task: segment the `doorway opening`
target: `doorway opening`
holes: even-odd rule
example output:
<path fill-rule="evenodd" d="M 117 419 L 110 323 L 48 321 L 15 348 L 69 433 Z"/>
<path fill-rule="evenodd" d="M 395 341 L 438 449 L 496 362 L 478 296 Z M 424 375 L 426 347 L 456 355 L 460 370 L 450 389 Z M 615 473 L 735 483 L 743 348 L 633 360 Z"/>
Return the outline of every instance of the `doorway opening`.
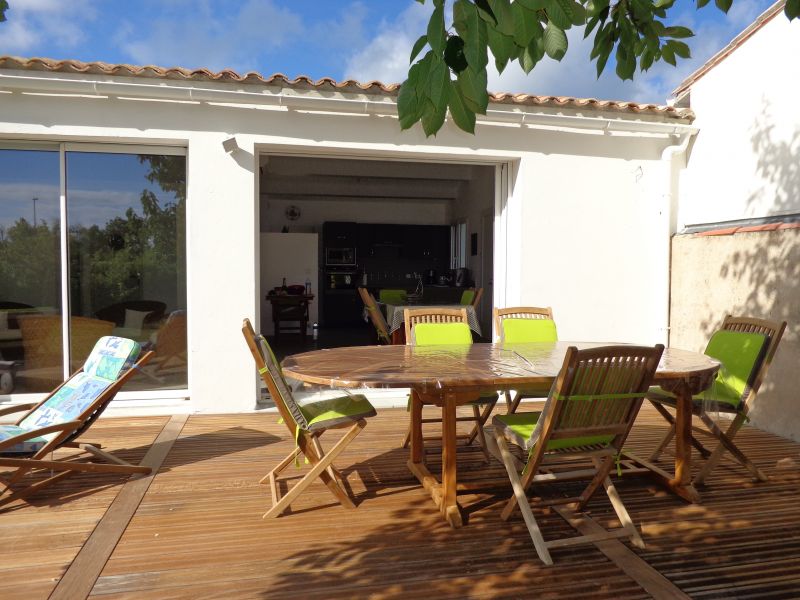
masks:
<path fill-rule="evenodd" d="M 465 290 L 483 288 L 482 298 L 474 309 L 475 340 L 491 340 L 492 286 L 495 260 L 492 234 L 497 204 L 494 165 L 289 155 L 265 153 L 259 156 L 260 304 L 260 326 L 279 357 L 319 348 L 377 344 L 376 332 L 366 317 L 358 288 L 364 287 L 379 300 L 394 290 L 412 302 L 441 305 L 460 305 Z M 382 304 L 391 328 L 397 326 L 393 305 Z"/>

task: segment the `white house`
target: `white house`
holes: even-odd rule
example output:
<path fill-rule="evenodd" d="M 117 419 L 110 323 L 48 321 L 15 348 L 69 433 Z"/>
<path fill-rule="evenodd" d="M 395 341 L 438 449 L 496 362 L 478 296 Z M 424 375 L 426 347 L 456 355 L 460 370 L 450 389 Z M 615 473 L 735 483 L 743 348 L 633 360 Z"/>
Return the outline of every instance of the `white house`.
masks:
<path fill-rule="evenodd" d="M 50 354 L 32 366 L 16 361 L 18 380 L 29 379 L 1 400 L 17 402 L 33 398 L 70 367 L 65 357 L 80 358 L 82 340 L 97 332 L 97 322 L 150 339 L 155 330 L 176 347 L 173 357 L 115 402 L 154 410 L 216 412 L 251 410 L 256 404 L 257 382 L 239 327 L 244 316 L 263 326 L 264 291 L 282 282 L 262 281 L 262 262 L 279 265 L 288 257 L 262 251 L 262 233 L 277 232 L 314 212 L 318 219 L 439 225 L 463 223 L 461 251 L 478 284 L 490 290 L 483 321 L 491 306 L 534 305 L 554 307 L 562 339 L 655 343 L 669 341 L 670 236 L 678 221 L 679 175 L 696 128 L 691 109 L 571 98 L 495 95 L 472 137 L 448 122 L 436 137 L 426 139 L 419 128 L 401 133 L 396 116 L 397 85 L 233 74 L 0 56 L 0 242 L 7 241 L 1 264 L 0 301 L 22 304 L 22 315 L 49 326 Z M 149 308 L 131 305 L 102 313 L 118 292 L 162 303 L 160 321 L 148 323 Z M 7 319 L 0 326 L 6 353 L 25 349 L 25 333 Z M 378 174 L 394 186 L 370 191 Z M 30 327 L 30 347 L 44 335 Z M 299 193 L 306 202 L 287 211 Z M 325 197 L 326 189 L 337 190 L 337 202 Z M 144 238 L 155 241 L 145 249 L 137 246 Z"/>
<path fill-rule="evenodd" d="M 689 148 L 687 167 L 680 177 L 679 209 L 675 215 L 677 236 L 673 240 L 671 343 L 682 348 L 702 349 L 709 334 L 728 312 L 786 321 L 789 325 L 751 416 L 757 427 L 800 440 L 800 405 L 797 401 L 800 373 L 797 367 L 800 356 L 800 114 L 796 100 L 800 95 L 800 76 L 792 57 L 800 56 L 800 21 L 788 22 L 783 13 L 784 2 L 779 1 L 678 87 L 676 106 L 690 107 L 697 114 L 694 123 L 699 132 Z"/>

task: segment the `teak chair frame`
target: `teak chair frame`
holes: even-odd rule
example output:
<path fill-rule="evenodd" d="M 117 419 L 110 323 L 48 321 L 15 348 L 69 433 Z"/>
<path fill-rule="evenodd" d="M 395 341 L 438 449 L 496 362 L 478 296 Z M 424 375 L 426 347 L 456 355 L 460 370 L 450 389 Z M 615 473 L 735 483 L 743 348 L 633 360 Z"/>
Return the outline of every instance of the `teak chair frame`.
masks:
<path fill-rule="evenodd" d="M 261 517 L 265 519 L 278 517 L 290 508 L 290 504 L 319 477 L 340 504 L 346 508 L 353 510 L 356 506 L 346 486 L 344 478 L 333 465 L 333 461 L 362 430 L 366 425 L 366 419 L 361 419 L 313 431 L 305 430 L 297 425 L 291 411 L 283 399 L 291 394 L 276 366 L 262 354 L 258 339 L 249 319 L 245 318 L 243 322 L 242 331 L 263 382 L 265 383 L 283 421 L 296 443 L 292 451 L 258 482 L 270 486 L 272 507 Z M 312 468 L 282 497 L 279 490 L 280 475 L 301 454 L 307 458 Z M 323 449 L 319 440 L 322 434 L 331 429 L 343 428 L 349 426 L 349 428 L 326 454 Z"/>
<path fill-rule="evenodd" d="M 484 291 L 484 287 L 480 287 L 475 290 L 475 295 L 471 303 L 472 307 L 477 310 L 483 295 Z"/>
<path fill-rule="evenodd" d="M 543 423 L 525 465 L 512 454 L 503 431 L 497 426 L 493 427 L 490 450 L 505 466 L 512 485 L 513 493 L 501 512 L 501 519 L 508 520 L 519 506 L 538 556 L 546 565 L 553 565 L 549 549 L 624 537 L 628 537 L 636 547 L 644 548 L 644 543 L 609 476 L 635 420 L 657 368 L 664 346 L 660 344 L 654 347 L 610 346 L 580 351 L 573 347 L 568 348 L 563 365 L 546 405 L 539 418 Z M 573 505 L 566 508 L 556 508 L 557 512 L 574 526 L 580 519 L 579 514 L 602 484 L 622 527 L 599 533 L 546 541 L 533 514 L 527 492 L 533 484 L 541 485 L 590 478 L 590 482 L 580 495 L 537 500 L 537 506 Z M 553 450 L 548 449 L 549 441 L 604 435 L 614 436 L 610 442 Z M 574 464 L 576 460 L 584 463 L 588 460 L 592 465 Z"/>
<path fill-rule="evenodd" d="M 28 431 L 0 442 L 0 467 L 11 467 L 16 471 L 0 480 L 5 487 L 0 494 L 0 507 L 23 498 L 77 472 L 109 473 L 126 475 L 149 474 L 153 470 L 149 467 L 131 464 L 103 450 L 100 443 L 76 441 L 99 417 L 124 384 L 153 357 L 153 352 L 149 351 L 143 354 L 134 365 L 123 373 L 101 393 L 76 419 Z M 16 405 L 0 410 L 0 416 L 26 411 L 14 424 L 19 424 L 56 394 L 65 384 L 84 370 L 82 366 L 42 400 L 37 403 Z M 8 454 L 2 455 L 3 451 L 25 441 L 55 432 L 60 432 L 31 456 Z M 44 459 L 47 455 L 61 448 L 78 449 L 103 462 L 79 462 L 74 460 L 75 455 L 70 455 L 66 460 Z M 50 476 L 15 492 L 11 488 L 32 471 L 51 472 Z"/>
<path fill-rule="evenodd" d="M 554 320 L 552 307 L 515 307 L 501 308 L 495 307 L 493 311 L 495 329 L 498 333 L 500 342 L 503 342 L 503 330 L 502 323 L 504 319 L 539 319 Z M 515 412 L 524 398 L 539 397 L 524 394 L 520 391 L 516 390 L 513 399 L 511 395 L 511 390 L 504 390 L 504 396 L 507 407 L 507 414 L 511 414 Z M 543 390 L 546 394 L 548 390 Z"/>
<path fill-rule="evenodd" d="M 391 344 L 392 342 L 388 325 L 373 295 L 365 287 L 359 287 L 358 292 L 368 313 L 371 322 L 375 329 L 380 344 Z"/>
<path fill-rule="evenodd" d="M 422 307 L 424 308 L 404 309 L 404 320 L 406 340 L 406 345 L 413 345 L 413 326 L 424 323 L 462 323 L 468 326 L 468 314 L 466 308 L 454 308 Z M 474 426 L 470 433 L 458 435 L 457 438 L 466 440 L 466 445 L 471 445 L 477 437 L 487 462 L 490 460 L 485 435 L 483 428 L 497 402 L 496 398 L 492 401 L 480 402 L 484 405 L 482 410 L 477 401 L 470 403 L 473 413 L 472 417 L 458 417 L 457 420 L 475 422 Z M 411 422 L 402 444 L 402 448 L 408 448 L 411 440 Z M 441 423 L 443 419 L 439 418 L 423 418 L 420 423 Z M 423 441 L 431 441 L 439 438 L 429 436 L 423 438 Z M 412 389 L 411 394 L 417 393 Z"/>
<path fill-rule="evenodd" d="M 748 414 L 756 400 L 758 392 L 776 352 L 787 325 L 786 321 L 780 322 L 748 317 L 738 317 L 726 315 L 720 330 L 737 332 L 762 334 L 769 339 L 765 354 L 748 392 L 738 408 L 727 406 L 720 403 L 714 404 L 712 412 L 722 412 L 736 415 L 724 432 L 708 413 L 703 402 L 694 402 L 692 413 L 700 419 L 708 429 L 692 428 L 692 444 L 706 460 L 692 482 L 694 486 L 703 484 L 708 476 L 719 463 L 726 451 L 748 470 L 757 481 L 768 481 L 768 476 L 755 465 L 734 443 L 733 439 L 744 423 L 749 420 Z M 675 435 L 676 427 L 676 419 L 658 399 L 658 395 L 649 395 L 648 400 L 670 425 L 670 429 L 650 457 L 651 462 L 657 460 Z M 712 438 L 718 443 L 714 450 L 710 451 L 695 437 L 694 432 Z"/>

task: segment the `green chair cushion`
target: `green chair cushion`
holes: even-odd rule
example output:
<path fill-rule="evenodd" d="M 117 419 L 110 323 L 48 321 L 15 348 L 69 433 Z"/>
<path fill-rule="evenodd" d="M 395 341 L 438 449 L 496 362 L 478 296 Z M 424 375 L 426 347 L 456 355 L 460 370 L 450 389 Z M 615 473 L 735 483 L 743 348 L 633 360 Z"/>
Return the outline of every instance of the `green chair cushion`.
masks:
<path fill-rule="evenodd" d="M 456 323 L 421 323 L 414 326 L 412 332 L 414 339 L 414 344 L 419 346 L 434 345 L 447 345 L 472 344 L 472 335 L 469 326 L 465 323 L 454 322 Z"/>
<path fill-rule="evenodd" d="M 554 342 L 558 340 L 556 325 L 553 319 L 524 319 L 508 318 L 502 320 L 503 338 L 503 342 L 508 343 Z"/>
<path fill-rule="evenodd" d="M 702 393 L 692 396 L 696 404 L 716 403 L 722 406 L 726 405 L 735 410 L 739 409 L 749 393 L 753 382 L 762 365 L 768 344 L 768 337 L 758 333 L 748 333 L 722 330 L 714 333 L 707 346 L 705 354 L 720 361 L 722 365 L 710 387 Z M 674 395 L 659 388 L 654 388 L 648 398 L 674 406 Z"/>
<path fill-rule="evenodd" d="M 407 304 L 407 294 L 406 290 L 398 289 L 381 289 L 379 292 L 379 301 L 386 304 L 399 305 Z"/>
<path fill-rule="evenodd" d="M 462 294 L 460 301 L 460 305 L 471 305 L 475 297 L 475 290 L 465 290 Z"/>
<path fill-rule="evenodd" d="M 364 395 L 347 395 L 334 398 L 321 400 L 301 406 L 300 408 L 308 424 L 308 430 L 313 431 L 333 427 L 345 423 L 358 421 L 363 418 L 375 416 L 376 412 L 374 408 Z"/>
<path fill-rule="evenodd" d="M 530 441 L 542 412 L 524 412 L 518 413 L 494 416 L 492 422 L 495 427 L 504 430 L 517 445 L 530 451 L 535 446 L 536 440 Z M 598 444 L 609 444 L 615 437 L 611 435 L 598 435 L 596 436 L 587 436 L 550 440 L 547 445 L 547 450 L 549 451 L 580 447 Z"/>

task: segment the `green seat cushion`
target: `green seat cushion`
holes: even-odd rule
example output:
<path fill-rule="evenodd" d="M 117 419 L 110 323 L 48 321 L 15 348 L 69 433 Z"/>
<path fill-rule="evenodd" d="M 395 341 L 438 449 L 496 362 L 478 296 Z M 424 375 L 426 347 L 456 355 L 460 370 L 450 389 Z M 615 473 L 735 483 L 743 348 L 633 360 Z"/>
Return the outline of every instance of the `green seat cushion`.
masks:
<path fill-rule="evenodd" d="M 722 365 L 710 387 L 702 393 L 692 396 L 696 403 L 715 403 L 738 410 L 750 392 L 751 386 L 761 367 L 768 345 L 768 337 L 758 333 L 748 333 L 722 330 L 716 332 L 709 341 L 705 354 L 720 361 Z M 666 404 L 674 404 L 674 395 L 657 387 L 648 396 L 655 400 L 660 400 Z"/>
<path fill-rule="evenodd" d="M 300 408 L 308 424 L 307 430 L 311 431 L 333 427 L 344 423 L 357 421 L 363 418 L 375 416 L 376 412 L 374 408 L 364 395 L 346 395 L 339 397 L 321 400 L 301 406 Z"/>
<path fill-rule="evenodd" d="M 492 422 L 495 427 L 505 431 L 514 442 L 521 447 L 530 450 L 535 446 L 536 440 L 531 439 L 542 412 L 524 412 L 518 413 L 494 416 Z M 587 436 L 550 440 L 547 445 L 547 450 L 552 451 L 598 444 L 608 444 L 614 439 L 614 435 L 599 435 L 595 436 Z"/>
<path fill-rule="evenodd" d="M 510 343 L 554 342 L 558 340 L 556 325 L 553 319 L 522 319 L 508 318 L 502 320 L 503 338 L 503 342 Z"/>
<path fill-rule="evenodd" d="M 473 302 L 475 295 L 475 290 L 465 290 L 462 294 L 460 301 L 460 305 L 469 305 Z"/>
<path fill-rule="evenodd" d="M 379 292 L 379 301 L 383 303 L 395 305 L 402 305 L 407 303 L 407 291 L 400 289 L 381 289 Z"/>
<path fill-rule="evenodd" d="M 421 323 L 414 326 L 412 332 L 414 339 L 414 344 L 419 346 L 434 345 L 449 345 L 472 344 L 472 335 L 468 325 L 464 323 L 455 322 L 457 323 Z"/>

